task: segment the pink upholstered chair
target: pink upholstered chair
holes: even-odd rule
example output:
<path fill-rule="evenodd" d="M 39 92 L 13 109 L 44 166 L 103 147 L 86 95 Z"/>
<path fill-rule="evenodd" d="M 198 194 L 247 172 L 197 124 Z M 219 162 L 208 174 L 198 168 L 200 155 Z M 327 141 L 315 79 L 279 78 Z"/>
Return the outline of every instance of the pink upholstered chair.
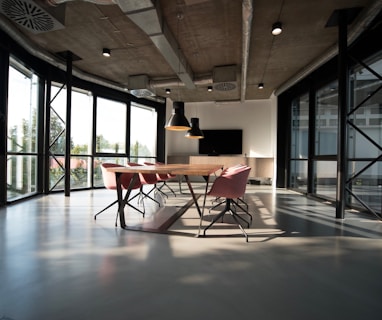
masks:
<path fill-rule="evenodd" d="M 236 205 L 239 208 L 246 212 L 248 211 L 248 204 L 245 202 L 244 197 L 244 196 L 241 197 L 236 199 L 232 199 L 232 204 Z M 226 199 L 222 200 L 221 197 L 214 197 L 216 198 L 212 200 L 212 203 L 217 202 L 215 205 L 208 209 L 211 214 L 211 211 L 217 208 L 226 202 Z M 224 169 L 221 174 L 225 174 L 228 172 L 245 167 L 247 166 L 242 164 L 238 164 Z M 241 204 L 245 206 L 246 209 L 243 209 L 241 205 Z"/>
<path fill-rule="evenodd" d="M 241 166 L 234 168 L 228 168 L 224 170 L 220 176 L 216 178 L 207 195 L 216 197 L 225 198 L 225 207 L 211 222 L 204 230 L 204 235 L 210 227 L 227 213 L 231 214 L 231 215 L 238 225 L 245 237 L 248 243 L 248 236 L 240 222 L 240 221 L 246 223 L 249 229 L 250 223 L 238 214 L 235 207 L 239 204 L 234 200 L 244 196 L 246 189 L 246 185 L 251 167 L 247 166 Z M 248 211 L 241 207 L 241 208 L 250 218 L 252 221 L 252 217 Z M 232 204 L 235 203 L 235 206 Z"/>
<path fill-rule="evenodd" d="M 145 185 L 153 185 L 153 188 L 155 188 L 158 181 L 156 174 L 143 174 L 141 173 L 139 174 L 141 186 L 140 189 L 140 193 L 142 200 L 147 197 L 148 198 L 155 202 L 160 206 L 160 202 L 149 195 L 149 194 L 151 191 L 151 189 L 148 193 L 144 192 L 143 187 Z M 128 166 L 141 166 L 143 165 L 134 162 L 130 162 L 129 161 Z"/>
<path fill-rule="evenodd" d="M 118 164 L 112 163 L 103 163 L 100 165 L 104 184 L 105 188 L 111 190 L 117 190 L 115 173 L 109 172 L 104 168 L 113 167 L 121 167 L 123 166 Z M 123 173 L 121 176 L 121 186 L 123 190 L 127 190 L 131 181 L 133 174 L 129 173 Z M 124 198 L 124 203 L 139 212 L 144 216 L 145 212 L 132 205 L 131 201 L 135 196 L 129 199 Z M 100 211 L 96 215 L 95 213 L 94 219 L 96 219 L 98 215 L 106 210 L 118 202 L 118 199 L 117 199 Z M 138 179 L 132 187 L 132 189 L 140 189 L 141 183 Z M 116 223 L 117 227 L 118 212 L 117 210 Z"/>
<path fill-rule="evenodd" d="M 175 197 L 176 195 L 174 191 L 167 183 L 168 180 L 174 177 L 176 177 L 176 175 L 168 174 L 157 174 L 157 178 L 159 183 L 161 183 L 160 187 L 156 186 L 154 187 L 152 191 L 156 190 L 157 191 L 163 195 L 167 197 L 169 196 L 163 191 L 161 190 L 165 187 L 166 187 L 172 192 Z M 150 162 L 144 162 L 145 165 L 163 165 L 163 163 L 159 162 L 152 163 Z M 151 192 L 150 190 L 149 194 Z"/>

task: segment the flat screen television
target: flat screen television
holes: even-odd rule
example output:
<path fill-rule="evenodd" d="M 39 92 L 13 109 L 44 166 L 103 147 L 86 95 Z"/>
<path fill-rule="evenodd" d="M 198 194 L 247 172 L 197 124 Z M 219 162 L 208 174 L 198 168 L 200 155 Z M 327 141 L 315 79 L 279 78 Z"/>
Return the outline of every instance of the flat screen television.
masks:
<path fill-rule="evenodd" d="M 222 155 L 237 155 L 242 154 L 242 129 L 232 129 L 210 130 L 202 130 L 204 135 L 204 139 L 199 139 L 199 154 L 204 154 L 213 156 Z"/>

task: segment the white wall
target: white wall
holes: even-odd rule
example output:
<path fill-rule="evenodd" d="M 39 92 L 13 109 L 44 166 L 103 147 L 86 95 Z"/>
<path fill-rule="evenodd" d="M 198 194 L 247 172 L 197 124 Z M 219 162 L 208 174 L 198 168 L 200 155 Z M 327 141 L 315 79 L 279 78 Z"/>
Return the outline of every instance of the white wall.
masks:
<path fill-rule="evenodd" d="M 273 96 L 267 100 L 259 100 L 247 101 L 243 103 L 238 102 L 224 103 L 205 102 L 201 103 L 185 103 L 185 114 L 188 119 L 195 117 L 199 118 L 200 129 L 243 129 L 243 155 L 254 157 L 271 157 L 276 158 L 277 117 L 277 98 Z M 185 132 L 166 131 L 166 143 L 167 155 L 198 155 L 198 140 L 188 139 L 184 137 Z M 166 120 L 171 116 L 172 106 L 172 101 L 168 99 L 167 104 Z"/>

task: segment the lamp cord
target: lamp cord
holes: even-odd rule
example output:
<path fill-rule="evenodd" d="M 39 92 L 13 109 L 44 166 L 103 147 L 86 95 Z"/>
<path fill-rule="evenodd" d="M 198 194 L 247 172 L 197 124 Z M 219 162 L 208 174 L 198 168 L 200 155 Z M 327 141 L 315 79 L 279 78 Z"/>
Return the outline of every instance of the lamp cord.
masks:
<path fill-rule="evenodd" d="M 268 64 L 272 50 L 275 38 L 274 36 L 272 39 L 272 40 L 269 53 L 267 59 L 266 63 L 265 64 L 264 69 L 261 79 L 261 81 L 259 82 L 263 83 L 264 81 L 265 72 L 266 72 Z M 280 20 L 281 15 L 285 0 L 282 0 L 281 7 L 280 5 L 280 10 L 278 16 L 277 21 L 281 21 Z"/>

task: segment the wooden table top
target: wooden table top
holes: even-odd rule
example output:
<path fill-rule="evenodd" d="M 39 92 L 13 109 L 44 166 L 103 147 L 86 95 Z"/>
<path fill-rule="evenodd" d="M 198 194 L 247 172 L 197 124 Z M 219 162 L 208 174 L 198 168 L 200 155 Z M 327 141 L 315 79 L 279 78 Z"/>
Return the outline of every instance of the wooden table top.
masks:
<path fill-rule="evenodd" d="M 152 165 L 132 166 L 110 167 L 105 169 L 110 172 L 121 173 L 132 173 L 163 174 L 186 175 L 191 175 L 206 176 L 211 174 L 221 169 L 222 169 L 223 165 L 209 164 L 162 164 L 160 165 Z"/>

